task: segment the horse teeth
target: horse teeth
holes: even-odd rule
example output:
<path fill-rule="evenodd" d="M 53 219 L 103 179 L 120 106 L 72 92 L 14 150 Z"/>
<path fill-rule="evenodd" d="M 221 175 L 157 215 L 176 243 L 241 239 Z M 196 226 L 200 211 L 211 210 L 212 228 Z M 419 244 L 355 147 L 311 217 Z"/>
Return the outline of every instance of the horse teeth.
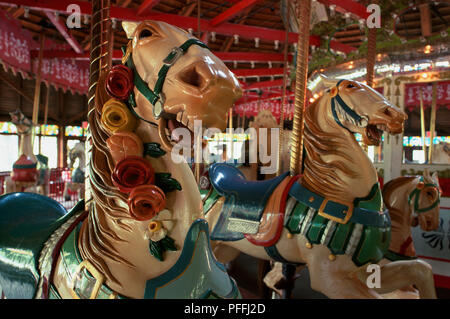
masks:
<path fill-rule="evenodd" d="M 176 119 L 178 122 L 182 122 L 181 121 L 184 111 L 181 111 L 177 113 Z"/>

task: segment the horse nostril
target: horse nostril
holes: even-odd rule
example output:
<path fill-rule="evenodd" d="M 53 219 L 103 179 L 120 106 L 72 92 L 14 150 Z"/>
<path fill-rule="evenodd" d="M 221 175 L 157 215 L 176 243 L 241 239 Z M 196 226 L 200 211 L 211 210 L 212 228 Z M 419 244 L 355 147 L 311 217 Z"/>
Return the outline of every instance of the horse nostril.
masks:
<path fill-rule="evenodd" d="M 206 86 L 207 82 L 207 80 L 200 70 L 199 71 L 198 66 L 195 65 L 191 65 L 180 72 L 179 77 L 180 80 L 185 83 L 189 85 L 197 88 L 202 89 Z"/>

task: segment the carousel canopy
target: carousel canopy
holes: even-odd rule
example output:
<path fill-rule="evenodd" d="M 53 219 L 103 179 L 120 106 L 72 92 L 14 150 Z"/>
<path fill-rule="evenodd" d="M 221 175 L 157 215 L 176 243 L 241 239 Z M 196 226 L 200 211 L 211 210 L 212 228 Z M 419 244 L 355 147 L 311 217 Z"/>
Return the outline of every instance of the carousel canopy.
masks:
<path fill-rule="evenodd" d="M 244 113 L 256 101 L 272 108 L 273 113 L 279 114 L 283 92 L 283 67 L 287 65 L 287 117 L 292 110 L 293 92 L 291 85 L 294 74 L 295 55 L 298 36 L 296 1 L 262 0 L 201 0 L 111 0 L 110 14 L 114 31 L 113 58 L 117 64 L 122 56 L 120 49 L 129 41 L 120 25 L 123 20 L 138 21 L 148 19 L 161 20 L 188 30 L 207 44 L 215 54 L 223 60 L 239 79 L 245 91 L 243 98 L 237 102 L 236 111 Z M 24 79 L 34 79 L 37 72 L 42 35 L 42 81 L 57 90 L 83 96 L 87 94 L 90 39 L 90 17 L 92 10 L 91 1 L 69 0 L 0 0 L 0 59 L 6 71 L 15 74 L 20 73 Z M 448 37 L 450 18 L 450 3 L 434 1 L 394 1 L 380 0 L 380 27 L 377 31 L 377 59 L 391 64 L 406 58 L 412 61 L 424 58 L 448 61 Z M 349 61 L 365 60 L 367 52 L 367 24 L 373 12 L 367 8 L 374 1 L 338 0 L 312 0 L 311 34 L 309 42 L 310 48 L 310 75 L 332 69 Z M 79 121 L 75 114 L 85 114 L 87 106 L 82 98 L 78 107 L 69 108 L 67 103 L 62 103 L 62 113 L 67 110 L 65 122 L 69 119 Z M 2 87 L 9 87 L 19 94 L 7 81 L 11 82 L 20 90 L 26 89 L 9 75 L 2 73 Z M 57 111 L 50 108 L 50 118 L 61 121 Z M 10 109 L 4 109 L 0 115 L 4 117 Z M 285 43 L 289 43 L 285 53 Z M 375 75 L 383 75 L 382 70 Z"/>

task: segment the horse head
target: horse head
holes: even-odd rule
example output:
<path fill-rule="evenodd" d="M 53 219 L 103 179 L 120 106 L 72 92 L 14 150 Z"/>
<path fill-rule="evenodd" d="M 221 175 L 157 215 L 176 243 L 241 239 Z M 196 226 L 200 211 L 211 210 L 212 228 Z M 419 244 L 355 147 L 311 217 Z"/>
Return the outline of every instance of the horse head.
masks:
<path fill-rule="evenodd" d="M 363 137 L 365 144 L 370 145 L 379 145 L 381 141 L 382 132 L 385 131 L 391 134 L 398 134 L 404 131 L 404 122 L 407 118 L 407 115 L 397 107 L 389 102 L 385 97 L 372 88 L 362 83 L 351 80 L 338 80 L 332 79 L 322 76 L 323 81 L 327 89 L 327 93 L 331 100 L 332 115 L 335 121 L 342 127 L 354 133 L 360 133 Z"/>
<path fill-rule="evenodd" d="M 437 229 L 439 225 L 439 216 L 440 190 L 437 172 L 430 175 L 428 169 L 425 169 L 422 177 L 418 179 L 415 189 L 410 194 L 408 198 L 408 203 L 413 214 L 412 225 L 415 226 L 419 224 L 422 230 L 429 231 Z"/>
<path fill-rule="evenodd" d="M 33 124 L 30 119 L 25 116 L 18 108 L 16 111 L 8 113 L 10 114 L 12 123 L 16 125 L 19 134 L 26 134 L 30 132 L 32 127 L 33 127 Z"/>
<path fill-rule="evenodd" d="M 261 110 L 257 115 L 254 120 L 251 126 L 257 129 L 260 128 L 277 128 L 278 126 L 276 119 L 273 115 L 270 110 Z"/>
<path fill-rule="evenodd" d="M 194 132 L 194 120 L 201 120 L 203 127 L 213 127 L 221 130 L 225 129 L 228 109 L 241 96 L 242 92 L 237 79 L 221 60 L 217 57 L 202 43 L 185 31 L 179 28 L 163 22 L 147 21 L 141 23 L 123 22 L 123 26 L 130 40 L 123 62 L 132 59 L 133 70 L 143 81 L 143 85 L 149 88 L 151 92 L 139 90 L 139 86 L 135 82 L 136 112 L 142 118 L 152 122 L 158 122 L 161 141 L 166 148 L 171 148 L 170 137 L 173 130 L 179 127 L 184 127 Z M 158 96 L 155 103 L 151 102 L 154 95 Z"/>

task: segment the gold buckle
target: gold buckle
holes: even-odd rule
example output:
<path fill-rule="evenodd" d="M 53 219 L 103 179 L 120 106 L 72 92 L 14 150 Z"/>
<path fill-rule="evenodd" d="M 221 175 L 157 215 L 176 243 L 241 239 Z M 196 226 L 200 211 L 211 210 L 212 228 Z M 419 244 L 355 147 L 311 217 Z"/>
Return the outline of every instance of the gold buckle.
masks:
<path fill-rule="evenodd" d="M 88 270 L 92 276 L 96 279 L 96 282 L 92 291 L 89 299 L 96 299 L 97 295 L 98 295 L 99 291 L 105 280 L 105 278 L 93 265 L 89 260 L 85 260 L 79 264 L 72 280 L 71 287 L 69 288 L 72 296 L 75 299 L 81 299 L 77 293 L 76 294 L 75 287 L 76 281 L 79 275 L 82 271 L 84 269 Z"/>
<path fill-rule="evenodd" d="M 331 200 L 327 198 L 325 198 L 320 207 L 318 211 L 318 214 L 323 217 L 327 218 L 331 220 L 342 224 L 346 224 L 351 218 L 353 213 L 354 207 L 353 203 L 348 203 L 334 199 L 333 202 L 336 202 L 340 204 L 345 205 L 348 207 L 348 211 L 344 211 L 342 212 L 346 215 L 345 216 L 344 218 L 339 218 L 328 214 L 323 211 L 323 210 L 326 206 L 327 202 Z"/>

